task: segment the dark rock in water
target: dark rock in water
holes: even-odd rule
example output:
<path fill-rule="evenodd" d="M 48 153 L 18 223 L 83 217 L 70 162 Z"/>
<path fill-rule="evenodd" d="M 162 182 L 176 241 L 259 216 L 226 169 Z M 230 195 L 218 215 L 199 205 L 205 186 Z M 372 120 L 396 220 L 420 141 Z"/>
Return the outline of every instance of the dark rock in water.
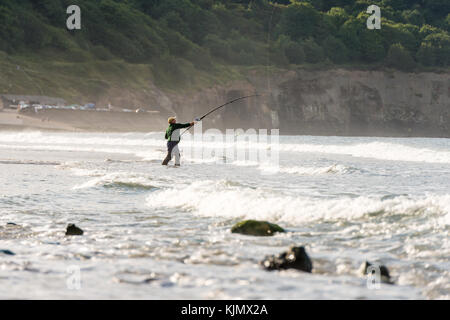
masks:
<path fill-rule="evenodd" d="M 367 261 L 366 261 L 361 265 L 360 270 L 364 276 L 366 275 L 370 272 L 374 273 L 374 271 L 377 272 L 377 267 L 378 269 L 380 274 L 380 278 L 381 282 L 389 284 L 393 284 L 387 267 L 383 265 L 381 265 L 373 264 Z M 370 267 L 374 267 L 370 269 L 369 270 Z"/>
<path fill-rule="evenodd" d="M 238 233 L 246 235 L 261 236 L 271 236 L 277 232 L 285 232 L 285 230 L 277 225 L 265 221 L 249 220 L 245 220 L 234 225 L 231 230 L 232 233 Z"/>
<path fill-rule="evenodd" d="M 12 226 L 17 226 L 17 224 L 12 222 L 8 222 L 7 225 Z"/>
<path fill-rule="evenodd" d="M 71 235 L 69 236 L 76 235 L 83 235 L 83 230 L 79 228 L 74 224 L 69 224 L 67 227 L 65 236 Z"/>
<path fill-rule="evenodd" d="M 262 261 L 260 263 L 265 269 L 270 271 L 274 270 L 295 269 L 311 273 L 312 269 L 312 262 L 306 252 L 304 247 L 298 247 L 292 246 L 288 251 L 283 253 L 278 256 L 268 256 Z"/>
<path fill-rule="evenodd" d="M 15 253 L 11 252 L 13 251 L 7 250 L 0 250 L 0 253 L 8 255 L 15 255 Z"/>

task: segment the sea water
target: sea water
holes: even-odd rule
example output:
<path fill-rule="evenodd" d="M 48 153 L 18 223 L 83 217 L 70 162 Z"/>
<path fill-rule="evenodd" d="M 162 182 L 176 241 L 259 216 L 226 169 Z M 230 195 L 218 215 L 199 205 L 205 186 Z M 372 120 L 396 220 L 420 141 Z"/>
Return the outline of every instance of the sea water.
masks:
<path fill-rule="evenodd" d="M 346 137 L 279 136 L 279 144 L 260 142 L 234 146 L 240 148 L 274 150 L 278 151 L 279 161 L 276 165 L 219 156 L 205 158 L 187 149 L 207 148 L 220 156 L 222 146 L 211 142 L 197 143 L 187 134 L 180 144 L 182 155 L 182 168 L 161 167 L 166 150 L 163 133 L 76 133 L 0 132 L 0 249 L 12 251 L 15 255 L 0 254 L 0 299 L 342 299 L 450 299 L 450 254 L 449 235 L 450 213 L 450 139 Z M 305 247 L 313 263 L 311 274 L 293 270 L 267 272 L 258 264 L 266 255 L 279 254 L 293 245 Z M 256 237 L 230 233 L 231 226 L 244 219 L 257 219 L 279 224 L 288 232 L 268 237 Z M 394 284 L 371 285 L 358 269 L 364 260 L 388 266 Z M 65 229 L 70 222 L 85 230 L 83 236 L 65 236 Z"/>

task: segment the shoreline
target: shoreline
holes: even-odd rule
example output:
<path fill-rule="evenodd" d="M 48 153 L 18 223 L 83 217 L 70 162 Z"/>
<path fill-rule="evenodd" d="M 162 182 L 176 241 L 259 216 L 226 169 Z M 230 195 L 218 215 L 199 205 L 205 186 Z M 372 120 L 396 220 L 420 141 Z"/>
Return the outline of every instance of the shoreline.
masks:
<path fill-rule="evenodd" d="M 33 130 L 73 132 L 146 132 L 154 130 L 162 130 L 165 126 L 164 118 L 158 114 L 152 113 L 145 113 L 105 111 L 58 110 L 54 109 L 52 110 L 41 110 L 37 112 L 30 110 L 20 112 L 14 111 L 0 111 L 0 130 L 16 131 Z"/>
<path fill-rule="evenodd" d="M 6 125 L 0 124 L 0 132 L 36 132 L 34 131 L 43 132 L 68 133 L 136 133 L 159 132 L 164 132 L 165 127 L 153 130 L 125 130 L 127 129 L 119 130 L 97 130 L 94 128 L 74 128 L 70 129 L 52 128 L 48 128 L 35 126 L 13 125 Z M 306 136 L 329 137 L 370 138 L 370 137 L 377 138 L 400 138 L 405 139 L 409 138 L 428 139 L 450 139 L 450 136 L 421 135 L 361 135 L 348 135 L 326 134 L 316 134 L 318 133 L 310 134 L 307 133 L 303 134 L 290 134 L 287 133 L 279 135 L 283 136 Z"/>
<path fill-rule="evenodd" d="M 164 131 L 167 125 L 166 116 L 159 113 L 149 112 L 126 112 L 112 111 L 78 110 L 46 109 L 36 112 L 32 110 L 20 111 L 0 109 L 0 131 L 29 131 L 80 132 L 108 132 L 112 133 L 139 132 L 155 132 Z M 325 136 L 348 137 L 422 138 L 450 138 L 450 134 L 444 134 L 433 129 L 419 126 L 408 130 L 404 128 L 393 130 L 387 127 L 383 128 L 383 123 L 373 123 L 371 128 L 354 130 L 350 133 L 326 127 L 324 123 L 314 123 L 306 121 L 299 124 L 295 131 L 289 127 L 279 129 L 279 135 L 296 136 Z M 220 125 L 216 128 L 207 123 L 203 125 L 204 130 L 213 128 L 225 132 L 226 128 Z M 272 129 L 259 126 L 254 129 Z M 243 128 L 238 126 L 233 126 L 229 129 L 236 128 Z M 251 127 L 243 127 L 245 131 Z"/>

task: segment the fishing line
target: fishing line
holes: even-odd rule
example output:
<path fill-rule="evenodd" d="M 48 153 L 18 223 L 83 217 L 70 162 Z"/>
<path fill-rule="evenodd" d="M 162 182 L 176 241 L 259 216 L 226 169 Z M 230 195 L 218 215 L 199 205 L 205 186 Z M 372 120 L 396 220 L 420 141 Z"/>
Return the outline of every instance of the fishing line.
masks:
<path fill-rule="evenodd" d="M 227 105 L 231 104 L 239 100 L 240 100 L 252 97 L 259 96 L 259 94 L 253 94 L 255 95 L 251 95 L 238 98 L 230 101 L 213 109 L 207 113 L 202 116 L 202 117 L 194 119 L 197 121 L 200 121 L 212 113 Z M 180 136 L 182 135 L 192 128 L 194 126 L 189 126 Z"/>

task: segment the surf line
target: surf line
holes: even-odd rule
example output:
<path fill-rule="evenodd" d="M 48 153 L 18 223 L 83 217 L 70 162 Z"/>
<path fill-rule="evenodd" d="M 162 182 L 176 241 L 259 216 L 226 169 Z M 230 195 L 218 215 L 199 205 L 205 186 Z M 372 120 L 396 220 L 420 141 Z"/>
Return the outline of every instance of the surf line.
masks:
<path fill-rule="evenodd" d="M 211 110 L 199 118 L 196 118 L 195 121 L 197 122 L 202 120 L 209 115 L 214 112 L 222 108 L 239 100 L 240 100 L 252 97 L 261 96 L 258 94 L 253 94 L 255 95 L 244 96 L 230 101 Z M 180 136 L 181 136 L 193 127 L 194 126 L 189 126 L 186 130 L 182 132 Z"/>

